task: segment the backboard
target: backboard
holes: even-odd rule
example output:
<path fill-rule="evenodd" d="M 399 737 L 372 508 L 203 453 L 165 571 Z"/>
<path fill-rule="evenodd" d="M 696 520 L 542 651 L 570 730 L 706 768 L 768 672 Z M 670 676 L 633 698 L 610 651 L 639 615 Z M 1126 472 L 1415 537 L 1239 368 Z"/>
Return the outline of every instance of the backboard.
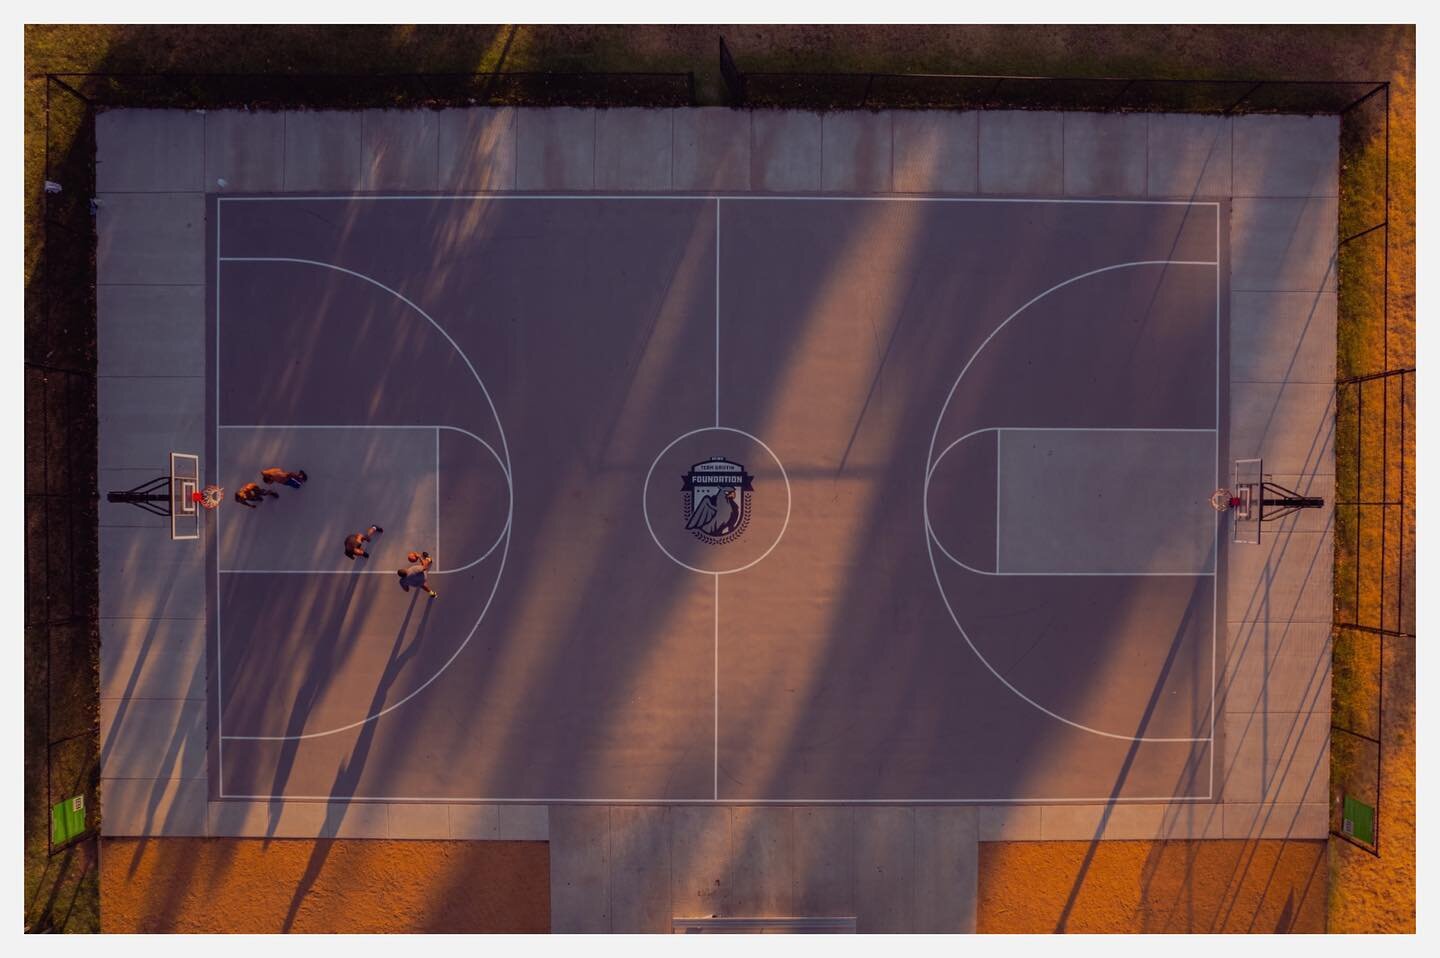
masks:
<path fill-rule="evenodd" d="M 171 452 L 170 457 L 170 519 L 172 540 L 194 540 L 200 538 L 199 531 L 201 506 L 193 494 L 200 490 L 199 464 L 198 455 Z"/>
<path fill-rule="evenodd" d="M 1235 459 L 1232 485 L 1230 491 L 1232 498 L 1239 501 L 1231 508 L 1232 522 L 1232 542 L 1239 544 L 1259 544 L 1264 508 L 1263 486 L 1264 482 L 1263 459 Z"/>

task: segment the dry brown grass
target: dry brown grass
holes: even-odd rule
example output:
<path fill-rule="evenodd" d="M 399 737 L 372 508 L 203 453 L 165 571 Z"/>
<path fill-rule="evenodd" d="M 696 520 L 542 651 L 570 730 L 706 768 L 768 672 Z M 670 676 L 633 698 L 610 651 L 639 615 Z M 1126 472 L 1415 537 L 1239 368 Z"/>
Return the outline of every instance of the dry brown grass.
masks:
<path fill-rule="evenodd" d="M 1357 630 L 1337 630 L 1333 688 L 1334 725 L 1380 739 L 1378 746 L 1338 731 L 1332 737 L 1332 782 L 1336 796 L 1347 791 L 1365 800 L 1378 793 L 1378 857 L 1340 840 L 1331 842 L 1329 930 L 1337 932 L 1414 932 L 1416 923 L 1415 768 L 1415 639 L 1391 635 L 1382 637 Z M 1404 390 L 1399 381 L 1365 383 L 1361 400 L 1343 391 L 1337 409 L 1337 496 L 1343 500 L 1394 501 L 1400 505 L 1342 508 L 1336 514 L 1337 621 L 1351 621 L 1399 632 L 1415 633 L 1415 416 L 1413 376 Z M 1415 92 L 1413 46 L 1401 52 L 1390 67 L 1389 231 L 1355 251 L 1351 268 L 1360 276 L 1383 276 L 1383 241 L 1389 240 L 1388 319 L 1374 285 L 1357 282 L 1342 303 L 1339 358 L 1341 375 L 1359 375 L 1415 365 Z M 1377 130 L 1351 155 L 1352 170 L 1373 176 L 1386 156 L 1384 139 Z M 1379 221 L 1388 211 L 1372 202 L 1369 209 L 1355 211 L 1349 225 Z M 1398 427 L 1402 403 L 1407 426 L 1403 448 Z"/>
<path fill-rule="evenodd" d="M 550 930 L 548 844 L 541 842 L 516 842 L 211 839 L 107 839 L 102 842 L 103 931 L 122 933 L 430 933 L 544 933 Z"/>
<path fill-rule="evenodd" d="M 977 931 L 990 933 L 1191 933 L 1324 932 L 1326 847 L 1325 841 L 1187 840 L 1162 842 L 1127 841 L 982 843 L 980 849 Z"/>

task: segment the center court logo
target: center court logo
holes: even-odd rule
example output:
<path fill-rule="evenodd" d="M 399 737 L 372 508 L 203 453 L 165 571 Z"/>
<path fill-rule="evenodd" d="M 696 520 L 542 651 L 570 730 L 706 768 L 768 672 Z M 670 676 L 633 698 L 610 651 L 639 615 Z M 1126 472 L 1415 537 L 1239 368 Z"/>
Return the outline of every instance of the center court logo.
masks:
<path fill-rule="evenodd" d="M 745 471 L 743 465 L 721 457 L 715 457 L 695 464 L 682 478 L 683 508 L 686 529 L 703 542 L 718 545 L 732 541 L 745 532 L 750 517 L 753 482 L 753 476 Z"/>

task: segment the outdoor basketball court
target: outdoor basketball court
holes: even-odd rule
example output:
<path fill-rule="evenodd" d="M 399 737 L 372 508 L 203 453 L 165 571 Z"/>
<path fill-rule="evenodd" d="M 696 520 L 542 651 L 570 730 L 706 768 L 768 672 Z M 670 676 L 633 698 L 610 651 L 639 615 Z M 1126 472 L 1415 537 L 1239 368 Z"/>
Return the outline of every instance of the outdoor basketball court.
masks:
<path fill-rule="evenodd" d="M 230 500 L 213 513 L 210 558 L 212 796 L 471 801 L 1018 801 L 1211 799 L 1215 794 L 1215 665 L 1224 612 L 1222 524 L 1207 499 L 1231 478 L 1224 428 L 1227 205 L 1211 202 L 715 196 L 212 196 L 209 480 L 233 491 L 269 464 L 308 471 L 310 483 L 250 511 Z M 410 548 L 434 553 L 436 601 L 400 590 L 395 573 Z M 345 558 L 342 539 L 377 523 L 369 561 Z"/>

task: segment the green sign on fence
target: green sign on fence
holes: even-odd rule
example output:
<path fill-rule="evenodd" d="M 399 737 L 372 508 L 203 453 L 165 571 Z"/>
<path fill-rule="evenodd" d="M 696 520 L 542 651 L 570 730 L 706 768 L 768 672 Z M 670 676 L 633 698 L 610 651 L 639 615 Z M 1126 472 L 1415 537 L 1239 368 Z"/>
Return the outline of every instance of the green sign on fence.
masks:
<path fill-rule="evenodd" d="M 86 816 L 84 796 L 76 796 L 53 805 L 51 812 L 52 822 L 51 845 L 60 845 L 83 833 L 86 829 Z"/>
<path fill-rule="evenodd" d="M 1374 845 L 1374 809 L 1347 795 L 1343 801 L 1342 824 L 1342 832 L 1366 844 Z"/>

